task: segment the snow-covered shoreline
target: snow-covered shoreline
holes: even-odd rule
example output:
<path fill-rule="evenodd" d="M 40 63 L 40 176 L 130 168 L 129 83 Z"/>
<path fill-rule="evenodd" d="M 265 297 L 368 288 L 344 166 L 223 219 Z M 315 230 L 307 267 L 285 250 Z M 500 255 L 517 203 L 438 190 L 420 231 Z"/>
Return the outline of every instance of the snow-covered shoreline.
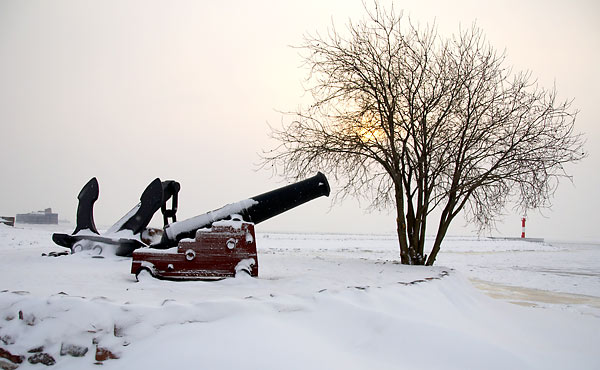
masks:
<path fill-rule="evenodd" d="M 592 247 L 531 244 L 464 237 L 449 238 L 436 266 L 428 268 L 398 265 L 394 238 L 376 236 L 314 235 L 257 233 L 259 256 L 259 279 L 244 277 L 213 282 L 177 282 L 143 279 L 139 282 L 129 273 L 130 259 L 119 257 L 99 259 L 85 253 L 56 258 L 40 256 L 44 253 L 63 250 L 51 242 L 51 228 L 13 228 L 0 226 L 0 348 L 28 357 L 28 351 L 39 346 L 56 360 L 55 368 L 70 369 L 94 368 L 96 350 L 105 348 L 120 359 L 103 361 L 108 369 L 187 368 L 198 366 L 214 369 L 246 368 L 251 369 L 454 369 L 477 368 L 561 369 L 566 368 L 591 369 L 600 367 L 595 347 L 600 337 L 600 308 L 589 302 L 549 304 L 540 301 L 532 308 L 507 303 L 523 303 L 509 294 L 535 288 L 550 293 L 600 297 L 597 279 L 599 250 Z M 492 299 L 473 286 L 469 279 L 475 279 L 475 284 L 500 285 L 508 295 Z M 82 358 L 59 354 L 65 345 L 89 348 Z M 36 367 L 25 360 L 20 368 Z"/>

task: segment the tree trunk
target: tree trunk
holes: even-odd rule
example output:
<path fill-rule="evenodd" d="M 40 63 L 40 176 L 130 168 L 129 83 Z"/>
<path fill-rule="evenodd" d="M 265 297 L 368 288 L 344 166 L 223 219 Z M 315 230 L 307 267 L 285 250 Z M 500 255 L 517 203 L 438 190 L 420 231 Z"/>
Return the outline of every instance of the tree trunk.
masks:
<path fill-rule="evenodd" d="M 399 243 L 400 251 L 401 264 L 411 265 L 412 261 L 409 250 L 408 241 L 407 243 L 406 222 L 404 212 L 404 203 L 402 187 L 396 183 L 395 186 L 395 193 L 397 216 L 396 222 L 397 226 L 397 234 Z"/>
<path fill-rule="evenodd" d="M 441 243 L 445 236 L 450 224 L 450 220 L 444 221 L 446 222 L 441 221 L 440 224 L 433 247 L 425 265 L 429 266 L 433 265 L 439 252 L 441 248 Z"/>

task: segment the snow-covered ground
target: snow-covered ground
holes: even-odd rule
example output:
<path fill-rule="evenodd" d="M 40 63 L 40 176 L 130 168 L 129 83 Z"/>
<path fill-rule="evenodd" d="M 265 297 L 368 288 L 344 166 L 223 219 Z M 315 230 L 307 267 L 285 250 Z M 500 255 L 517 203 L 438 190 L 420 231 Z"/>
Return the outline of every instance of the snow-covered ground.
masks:
<path fill-rule="evenodd" d="M 414 267 L 397 264 L 397 243 L 392 235 L 310 235 L 263 233 L 258 229 L 259 278 L 241 277 L 214 282 L 171 282 L 146 278 L 138 282 L 130 272 L 131 259 L 118 257 L 97 258 L 85 253 L 59 257 L 44 257 L 40 254 L 63 250 L 51 242 L 52 231 L 71 232 L 72 226 L 38 227 L 0 225 L 0 348 L 25 358 L 19 369 L 42 366 L 29 364 L 30 350 L 42 347 L 41 352 L 52 356 L 58 369 L 95 368 L 97 350 L 120 358 L 103 361 L 103 369 L 215 368 L 219 369 L 600 369 L 597 347 L 600 337 L 600 246 L 591 244 L 541 243 L 468 237 L 448 237 L 435 267 Z M 84 357 L 61 356 L 61 349 L 88 349 Z"/>

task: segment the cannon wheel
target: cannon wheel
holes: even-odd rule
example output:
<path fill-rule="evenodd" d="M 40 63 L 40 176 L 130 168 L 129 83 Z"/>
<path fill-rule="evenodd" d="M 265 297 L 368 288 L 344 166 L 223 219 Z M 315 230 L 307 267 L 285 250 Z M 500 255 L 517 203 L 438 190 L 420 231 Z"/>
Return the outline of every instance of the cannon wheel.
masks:
<path fill-rule="evenodd" d="M 251 271 L 252 267 L 255 263 L 254 259 L 253 258 L 251 263 L 249 259 L 241 261 L 240 261 L 236 267 L 235 268 L 235 275 L 236 277 L 241 276 L 252 276 Z"/>
<path fill-rule="evenodd" d="M 150 269 L 146 267 L 143 267 L 139 269 L 135 276 L 136 276 L 136 280 L 139 282 L 141 280 L 145 280 L 149 278 L 155 278 L 155 276 Z"/>
<path fill-rule="evenodd" d="M 234 277 L 245 276 L 251 277 L 251 271 L 247 268 L 242 268 L 238 270 L 237 270 Z"/>

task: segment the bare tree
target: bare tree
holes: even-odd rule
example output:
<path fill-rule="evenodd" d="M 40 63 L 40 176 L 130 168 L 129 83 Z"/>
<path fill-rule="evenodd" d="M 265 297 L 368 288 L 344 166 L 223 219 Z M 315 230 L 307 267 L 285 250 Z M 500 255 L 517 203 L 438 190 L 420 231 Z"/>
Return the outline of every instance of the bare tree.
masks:
<path fill-rule="evenodd" d="M 304 60 L 310 71 L 307 90 L 312 94 L 314 104 L 294 112 L 291 121 L 272 131 L 272 135 L 281 145 L 264 154 L 264 165 L 270 165 L 285 176 L 301 178 L 317 170 L 326 170 L 343 185 L 340 195 L 370 199 L 372 208 L 395 206 L 401 261 L 405 264 L 433 264 L 452 221 L 461 211 L 482 229 L 491 226 L 511 201 L 521 210 L 548 206 L 560 178 L 567 176 L 563 165 L 583 158 L 583 137 L 574 131 L 576 112 L 571 110 L 569 101 L 558 102 L 555 90 L 539 88 L 528 73 L 514 73 L 504 65 L 505 56 L 496 52 L 485 40 L 480 29 L 474 26 L 449 38 L 438 36 L 435 26 L 417 27 L 393 10 L 384 10 L 375 3 L 375 10 L 369 11 L 365 20 L 349 24 L 344 33 L 332 28 L 325 37 L 308 35 L 300 49 L 305 52 Z M 424 252 L 426 229 L 434 209 L 439 209 L 436 238 L 428 257 Z"/>

